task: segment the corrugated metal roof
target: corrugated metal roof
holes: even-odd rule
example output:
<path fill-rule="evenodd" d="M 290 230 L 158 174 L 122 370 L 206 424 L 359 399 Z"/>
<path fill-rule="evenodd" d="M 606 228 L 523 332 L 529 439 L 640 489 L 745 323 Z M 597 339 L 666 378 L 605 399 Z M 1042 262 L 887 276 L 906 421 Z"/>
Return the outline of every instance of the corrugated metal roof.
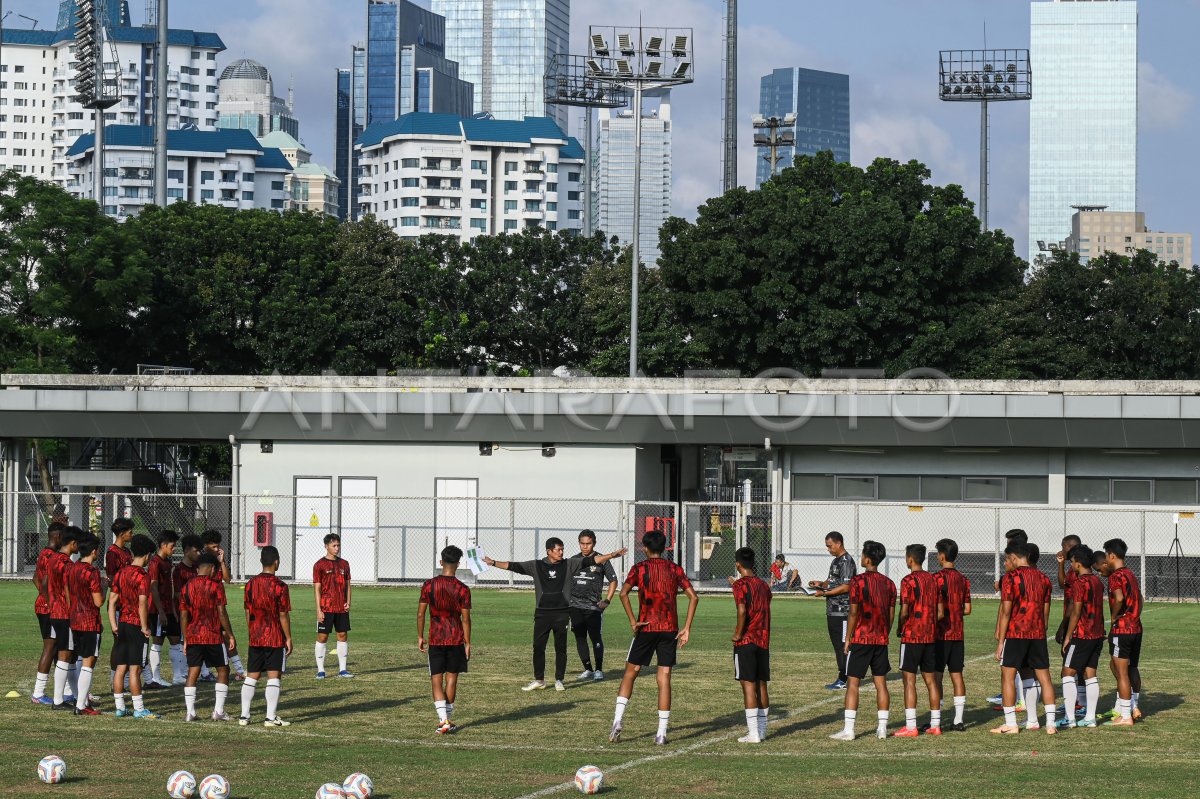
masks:
<path fill-rule="evenodd" d="M 167 135 L 168 150 L 176 152 L 202 152 L 220 154 L 235 152 L 255 154 L 257 167 L 263 169 L 291 171 L 291 165 L 278 148 L 264 148 L 249 131 L 242 129 L 221 129 L 214 131 L 168 130 Z M 106 125 L 105 130 L 105 144 L 117 147 L 152 147 L 154 142 L 154 128 L 150 126 L 122 125 Z M 94 134 L 85 134 L 77 139 L 67 152 L 67 158 L 73 158 L 92 150 L 94 146 Z"/>
<path fill-rule="evenodd" d="M 391 137 L 401 135 L 439 135 L 461 137 L 463 119 L 453 114 L 410 113 L 390 122 L 373 124 L 367 127 L 360 136 L 358 142 L 363 147 L 374 146 Z"/>

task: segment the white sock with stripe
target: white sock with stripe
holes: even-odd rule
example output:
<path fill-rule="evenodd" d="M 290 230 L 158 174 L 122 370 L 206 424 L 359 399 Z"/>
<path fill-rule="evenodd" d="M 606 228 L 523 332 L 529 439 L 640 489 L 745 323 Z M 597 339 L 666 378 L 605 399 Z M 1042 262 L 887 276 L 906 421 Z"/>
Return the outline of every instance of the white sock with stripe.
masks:
<path fill-rule="evenodd" d="M 670 715 L 670 710 L 658 710 L 658 725 L 657 736 L 664 737 L 667 733 Z"/>
<path fill-rule="evenodd" d="M 225 705 L 228 693 L 228 684 L 217 683 L 215 686 L 215 701 L 214 712 L 219 715 L 224 713 Z"/>
<path fill-rule="evenodd" d="M 241 690 L 241 710 L 240 714 L 241 718 L 249 718 L 251 706 L 256 691 L 257 679 L 248 677 L 244 681 Z"/>
<path fill-rule="evenodd" d="M 78 684 L 78 691 L 76 695 L 76 708 L 82 710 L 87 706 L 90 694 L 90 690 L 93 680 L 94 669 L 83 666 L 80 672 Z"/>
<path fill-rule="evenodd" d="M 1025 706 L 1028 724 L 1038 724 L 1038 719 L 1037 709 L 1040 690 L 1040 684 L 1035 680 L 1031 679 L 1023 681 Z"/>
<path fill-rule="evenodd" d="M 348 641 L 338 641 L 336 647 L 336 651 L 339 664 L 339 671 L 341 672 L 348 671 Z"/>
<path fill-rule="evenodd" d="M 748 735 L 753 738 L 759 737 L 759 712 L 758 708 L 745 709 L 745 717 Z"/>
<path fill-rule="evenodd" d="M 69 673 L 72 667 L 68 662 L 58 660 L 55 665 L 53 696 L 54 705 L 62 704 L 64 700 L 66 686 Z"/>
<path fill-rule="evenodd" d="M 189 687 L 185 686 L 183 691 L 185 700 L 186 711 L 188 716 L 196 716 L 196 711 L 197 687 L 193 686 Z"/>
<path fill-rule="evenodd" d="M 69 695 L 77 698 L 79 695 L 78 683 L 79 685 L 79 677 L 82 667 L 82 659 L 78 657 L 72 665 L 68 678 L 68 687 Z"/>
<path fill-rule="evenodd" d="M 317 642 L 315 646 L 315 653 L 316 667 L 318 672 L 325 672 L 325 660 L 327 653 L 327 644 L 319 642 Z"/>
<path fill-rule="evenodd" d="M 161 645 L 152 643 L 149 647 L 149 653 L 148 662 L 150 675 L 147 682 L 161 682 Z"/>
<path fill-rule="evenodd" d="M 434 706 L 440 722 L 445 722 L 449 717 L 447 707 L 447 703 L 443 700 L 434 700 Z"/>
<path fill-rule="evenodd" d="M 759 738 L 766 739 L 767 731 L 769 712 L 769 707 L 759 708 L 759 720 L 758 724 L 759 730 Z"/>
<path fill-rule="evenodd" d="M 33 691 L 31 696 L 36 699 L 44 696 L 46 686 L 49 680 L 49 673 L 37 672 Z"/>
<path fill-rule="evenodd" d="M 267 710 L 267 719 L 274 719 L 278 717 L 278 708 L 281 692 L 281 680 L 278 678 L 268 678 L 267 685 L 265 691 Z"/>
<path fill-rule="evenodd" d="M 915 730 L 917 727 L 917 710 L 914 708 L 905 708 L 905 724 L 906 728 Z"/>
<path fill-rule="evenodd" d="M 954 719 L 954 724 L 961 724 L 964 722 L 964 718 L 966 702 L 966 695 L 953 697 L 954 710 L 955 714 Z"/>
<path fill-rule="evenodd" d="M 1098 678 L 1091 678 L 1085 681 L 1085 696 L 1086 700 L 1085 715 L 1085 720 L 1094 721 L 1097 713 L 1100 694 L 1100 686 Z"/>
<path fill-rule="evenodd" d="M 1075 676 L 1063 677 L 1062 685 L 1064 716 L 1070 726 L 1075 726 L 1074 709 L 1078 696 L 1078 688 Z"/>
<path fill-rule="evenodd" d="M 844 732 L 851 734 L 854 734 L 857 714 L 857 710 L 850 710 L 848 709 L 844 711 Z"/>
<path fill-rule="evenodd" d="M 622 722 L 629 700 L 627 697 L 618 696 L 616 702 L 614 720 L 614 724 Z"/>

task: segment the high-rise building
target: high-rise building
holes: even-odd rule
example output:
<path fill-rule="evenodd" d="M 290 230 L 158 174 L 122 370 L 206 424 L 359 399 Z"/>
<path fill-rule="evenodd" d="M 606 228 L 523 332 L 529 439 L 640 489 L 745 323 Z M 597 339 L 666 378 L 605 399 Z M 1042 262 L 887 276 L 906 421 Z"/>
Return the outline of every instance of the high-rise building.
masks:
<path fill-rule="evenodd" d="M 760 79 L 759 113 L 766 117 L 776 116 L 781 118 L 789 113 L 796 113 L 795 147 L 778 147 L 779 169 L 791 166 L 798 155 L 812 155 L 829 149 L 838 162 L 850 162 L 850 81 L 848 75 L 803 68 L 780 68 Z M 760 157 L 756 170 L 756 186 L 761 186 L 771 175 L 770 163 Z"/>
<path fill-rule="evenodd" d="M 487 113 L 498 119 L 521 119 L 527 116 L 551 116 L 564 131 L 567 126 L 567 107 L 554 105 L 546 106 L 544 99 L 544 77 L 552 57 L 569 53 L 570 0 L 431 0 L 431 9 L 446 18 L 446 56 L 459 63 L 462 78 L 474 84 L 474 109 L 476 113 Z"/>
<path fill-rule="evenodd" d="M 360 44 L 352 47 L 351 68 L 338 68 L 336 80 L 336 118 L 334 171 L 339 180 L 338 195 L 338 217 L 343 220 L 357 218 L 357 182 L 352 179 L 357 172 L 358 155 L 355 146 L 356 141 L 366 127 L 366 48 Z"/>
<path fill-rule="evenodd" d="M 274 131 L 281 131 L 294 138 L 299 138 L 299 121 L 295 118 L 290 89 L 287 101 L 275 96 L 273 80 L 269 71 L 264 65 L 250 59 L 243 58 L 233 62 L 222 71 L 218 86 L 218 128 L 247 129 L 258 138 Z"/>
<path fill-rule="evenodd" d="M 672 177 L 672 128 L 669 90 L 647 93 L 648 107 L 643 110 L 640 188 L 640 205 L 639 250 L 642 264 L 656 265 L 659 255 L 659 230 L 670 214 Z M 609 236 L 615 236 L 626 246 L 632 241 L 635 155 L 634 140 L 636 120 L 632 109 L 611 110 L 599 109 L 599 163 L 597 171 L 597 189 L 598 201 L 597 228 Z M 657 109 L 652 108 L 655 97 L 659 102 Z"/>
<path fill-rule="evenodd" d="M 1040 250 L 1063 242 L 1071 232 L 1072 206 L 1105 206 L 1113 212 L 1136 212 L 1138 69 L 1138 8 L 1136 0 L 1056 0 L 1031 3 L 1031 65 L 1034 77 L 1030 114 L 1029 259 L 1032 264 Z"/>
<path fill-rule="evenodd" d="M 1108 253 L 1131 256 L 1141 249 L 1151 252 L 1163 263 L 1174 262 L 1187 267 L 1192 266 L 1192 234 L 1151 231 L 1146 225 L 1144 212 L 1111 212 L 1103 207 L 1079 206 L 1071 218 L 1071 233 L 1066 240 L 1064 248 L 1070 252 L 1078 253 L 1085 264 L 1090 259 Z"/>
<path fill-rule="evenodd" d="M 262 148 L 278 150 L 292 167 L 292 172 L 286 176 L 285 187 L 288 199 L 285 207 L 290 210 L 310 211 L 336 217 L 338 213 L 338 180 L 333 172 L 311 160 L 311 152 L 292 136 L 282 131 L 273 131 L 257 139 Z"/>

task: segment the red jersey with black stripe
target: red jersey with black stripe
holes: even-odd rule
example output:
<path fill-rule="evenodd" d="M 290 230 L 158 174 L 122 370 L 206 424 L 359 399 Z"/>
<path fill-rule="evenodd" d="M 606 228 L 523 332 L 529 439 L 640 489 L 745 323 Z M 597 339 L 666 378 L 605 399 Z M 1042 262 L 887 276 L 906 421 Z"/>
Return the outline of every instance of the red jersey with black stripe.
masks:
<path fill-rule="evenodd" d="M 734 642 L 735 647 L 752 644 L 764 649 L 769 649 L 770 639 L 770 625 L 772 592 L 763 580 L 755 576 L 743 576 L 733 584 L 733 592 L 736 604 L 746 606 L 746 625 L 741 638 Z"/>
<path fill-rule="evenodd" d="M 106 575 L 111 584 L 123 567 L 132 563 L 133 557 L 130 551 L 126 548 L 113 544 L 106 550 L 104 565 Z"/>
<path fill-rule="evenodd" d="M 118 573 L 112 584 L 112 591 L 116 592 L 119 600 L 119 622 L 141 627 L 139 608 L 141 596 L 145 596 L 149 601 L 150 589 L 150 577 L 146 570 L 131 563 L 122 568 Z M 148 614 L 150 609 L 148 605 Z"/>
<path fill-rule="evenodd" d="M 1068 595 L 1071 602 L 1081 606 L 1080 616 L 1071 637 L 1082 640 L 1092 640 L 1101 639 L 1105 637 L 1104 618 L 1104 599 L 1105 591 L 1103 583 L 1099 577 L 1092 573 L 1087 573 L 1071 582 Z"/>
<path fill-rule="evenodd" d="M 224 643 L 220 611 L 226 604 L 226 597 L 223 586 L 215 576 L 198 576 L 186 584 L 180 594 L 180 611 L 188 613 L 187 627 L 183 632 L 187 644 L 212 645 Z"/>
<path fill-rule="evenodd" d="M 47 597 L 49 604 L 49 614 L 52 619 L 62 620 L 69 619 L 71 609 L 69 600 L 68 587 L 68 573 L 73 564 L 69 555 L 59 552 L 55 552 L 47 559 L 46 574 Z"/>
<path fill-rule="evenodd" d="M 1109 596 L 1119 591 L 1123 594 L 1124 602 L 1122 609 L 1112 620 L 1111 633 L 1115 635 L 1126 635 L 1142 633 L 1143 629 L 1140 619 L 1142 608 L 1142 597 L 1137 579 L 1131 570 L 1126 567 L 1122 567 L 1112 573 L 1109 577 Z"/>
<path fill-rule="evenodd" d="M 35 601 L 35 614 L 49 614 L 50 606 L 45 587 L 46 574 L 49 558 L 57 552 L 47 546 L 39 554 L 36 562 L 34 580 L 38 591 Z"/>
<path fill-rule="evenodd" d="M 895 584 L 888 578 L 876 571 L 868 571 L 854 576 L 850 582 L 850 605 L 858 605 L 858 619 L 851 638 L 851 644 L 887 646 L 889 642 L 889 616 L 896 603 L 897 595 Z"/>
<path fill-rule="evenodd" d="M 320 611 L 327 613 L 347 613 L 348 597 L 348 588 L 351 577 L 349 563 L 340 557 L 335 559 L 323 557 L 313 565 L 313 582 L 321 586 Z"/>
<path fill-rule="evenodd" d="M 184 586 L 191 580 L 198 576 L 198 571 L 196 565 L 190 565 L 182 561 L 175 565 L 173 572 L 173 588 L 176 594 L 181 594 Z"/>
<path fill-rule="evenodd" d="M 285 646 L 286 640 L 281 620 L 281 614 L 291 612 L 290 595 L 288 586 L 273 574 L 261 573 L 247 581 L 244 594 L 244 607 L 249 613 L 248 627 L 250 646 L 279 648 Z"/>
<path fill-rule="evenodd" d="M 148 572 L 152 582 L 157 581 L 158 586 L 157 591 L 160 606 L 163 612 L 169 615 L 175 615 L 173 583 L 173 570 L 171 561 L 156 553 L 150 557 L 148 565 Z"/>
<path fill-rule="evenodd" d="M 1038 570 L 1028 566 L 1021 566 L 1006 575 L 1007 579 L 1001 581 L 1001 599 L 1011 601 L 1011 614 L 1005 638 L 1016 639 L 1046 639 L 1046 618 L 1043 607 L 1050 601 L 1052 588 L 1049 578 Z"/>
<path fill-rule="evenodd" d="M 69 582 L 72 599 L 72 606 L 70 616 L 70 629 L 81 632 L 102 632 L 100 612 L 94 601 L 94 595 L 101 593 L 101 579 L 99 570 L 95 565 L 80 561 L 72 564 L 69 574 Z"/>
<path fill-rule="evenodd" d="M 428 605 L 430 613 L 430 629 L 428 643 L 432 646 L 456 646 L 465 644 L 465 631 L 462 621 L 461 610 L 472 608 L 472 599 L 470 589 L 457 578 L 445 575 L 438 575 L 422 584 L 419 602 Z"/>
<path fill-rule="evenodd" d="M 944 606 L 944 616 L 937 626 L 937 640 L 960 641 L 964 639 L 965 606 L 971 602 L 970 582 L 958 569 L 946 568 L 934 573 L 938 584 L 940 599 Z"/>
<path fill-rule="evenodd" d="M 673 633 L 678 632 L 679 626 L 677 603 L 677 593 L 691 589 L 691 583 L 680 566 L 661 557 L 645 559 L 634 565 L 624 581 L 639 590 L 639 609 L 638 622 L 646 625 L 638 628 L 639 631 Z"/>

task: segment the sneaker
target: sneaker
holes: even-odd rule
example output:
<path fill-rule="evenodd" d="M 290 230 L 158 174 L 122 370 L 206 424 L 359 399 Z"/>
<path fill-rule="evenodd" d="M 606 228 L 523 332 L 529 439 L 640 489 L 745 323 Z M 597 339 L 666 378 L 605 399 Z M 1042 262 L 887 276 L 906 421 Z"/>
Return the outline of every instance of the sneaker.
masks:
<path fill-rule="evenodd" d="M 916 727 L 910 728 L 906 726 L 896 731 L 892 737 L 897 737 L 906 738 L 917 737 L 921 734 Z"/>
<path fill-rule="evenodd" d="M 286 721 L 277 716 L 272 719 L 265 719 L 262 726 L 269 727 L 285 727 L 290 726 L 291 722 Z"/>
<path fill-rule="evenodd" d="M 150 680 L 145 682 L 143 686 L 143 690 L 158 690 L 168 687 L 165 685 L 161 684 L 154 680 Z"/>
<path fill-rule="evenodd" d="M 64 694 L 64 698 L 63 700 L 64 704 L 73 705 L 77 704 L 77 697 L 70 695 Z"/>
<path fill-rule="evenodd" d="M 65 699 L 64 702 L 56 704 L 52 704 L 51 707 L 52 710 L 57 710 L 61 711 L 72 710 L 75 706 L 75 702 L 67 702 Z"/>
<path fill-rule="evenodd" d="M 126 708 L 122 708 L 114 710 L 114 716 L 117 718 L 122 718 L 129 717 L 133 715 L 132 711 Z"/>
<path fill-rule="evenodd" d="M 930 727 L 926 732 L 926 734 L 936 736 L 942 736 L 942 729 L 939 727 Z"/>
<path fill-rule="evenodd" d="M 1103 713 L 1099 713 L 1096 718 L 1101 721 L 1112 721 L 1119 717 L 1119 715 L 1115 709 Z"/>
<path fill-rule="evenodd" d="M 1086 708 L 1082 707 L 1077 707 L 1075 713 L 1075 717 L 1080 720 L 1086 716 Z"/>
<path fill-rule="evenodd" d="M 1060 719 L 1055 723 L 1055 727 L 1061 730 L 1074 728 L 1076 725 L 1076 721 L 1068 717 Z"/>
<path fill-rule="evenodd" d="M 545 682 L 541 680 L 534 680 L 520 690 L 527 692 L 537 690 L 544 690 L 546 686 Z"/>
<path fill-rule="evenodd" d="M 1002 705 L 1003 697 L 999 694 L 991 697 L 988 697 L 986 701 L 990 704 L 995 705 Z"/>
<path fill-rule="evenodd" d="M 210 718 L 214 721 L 230 721 L 233 719 L 229 715 L 223 712 L 219 713 L 218 714 L 215 710 Z"/>
<path fill-rule="evenodd" d="M 952 725 L 950 729 L 956 732 L 964 732 L 968 729 L 965 724 L 966 723 L 958 722 Z"/>
<path fill-rule="evenodd" d="M 855 740 L 855 733 L 852 731 L 843 730 L 829 736 L 830 739 L 838 741 L 851 741 Z"/>
<path fill-rule="evenodd" d="M 750 735 L 748 734 L 738 738 L 737 741 L 744 744 L 754 744 L 761 743 L 762 739 L 757 735 Z"/>
<path fill-rule="evenodd" d="M 1020 732 L 1019 726 L 1005 726 L 993 728 L 989 731 L 993 734 L 997 734 L 1014 735 Z"/>
<path fill-rule="evenodd" d="M 185 722 L 193 722 L 198 720 L 198 715 L 194 713 L 187 713 L 184 719 Z"/>
<path fill-rule="evenodd" d="M 1075 726 L 1078 728 L 1096 728 L 1098 725 L 1095 720 L 1085 718 L 1078 721 Z"/>
<path fill-rule="evenodd" d="M 441 735 L 449 734 L 453 734 L 457 732 L 459 728 L 453 721 L 448 719 L 448 720 L 440 724 L 436 732 Z"/>
<path fill-rule="evenodd" d="M 103 715 L 99 712 L 90 707 L 86 707 L 82 709 L 76 708 L 74 710 L 74 715 L 79 716 L 94 716 Z"/>
<path fill-rule="evenodd" d="M 1015 706 L 1015 710 L 1018 714 L 1026 712 L 1026 707 L 1025 702 L 1021 701 Z"/>
<path fill-rule="evenodd" d="M 839 679 L 831 683 L 824 686 L 826 690 L 844 690 L 847 686 L 847 682 Z"/>
<path fill-rule="evenodd" d="M 157 719 L 160 717 L 146 708 L 141 710 L 135 710 L 132 716 L 136 719 Z"/>
<path fill-rule="evenodd" d="M 340 678 L 354 678 L 355 675 L 347 670 L 340 670 L 337 675 Z"/>
<path fill-rule="evenodd" d="M 621 722 L 614 722 L 611 729 L 609 739 L 610 743 L 616 743 L 620 741 L 623 728 Z"/>
<path fill-rule="evenodd" d="M 578 675 L 577 680 L 580 681 L 584 681 L 593 679 L 595 672 L 589 669 L 585 669 L 582 673 Z"/>
<path fill-rule="evenodd" d="M 604 672 L 597 670 L 593 672 L 592 680 L 596 682 L 603 681 L 605 678 Z"/>
<path fill-rule="evenodd" d="M 1106 726 L 1125 727 L 1134 727 L 1134 722 L 1132 718 L 1127 718 L 1119 717 L 1108 722 Z"/>
<path fill-rule="evenodd" d="M 667 744 L 667 739 L 665 735 L 656 735 L 654 741 L 655 746 L 663 746 Z"/>
<path fill-rule="evenodd" d="M 36 705 L 54 705 L 53 700 L 49 697 L 44 695 L 40 697 L 31 697 L 31 702 Z"/>
<path fill-rule="evenodd" d="M 560 692 L 566 690 L 564 683 L 560 680 L 555 681 L 555 690 Z"/>
<path fill-rule="evenodd" d="M 244 727 L 250 725 L 250 717 L 238 717 L 238 725 Z"/>
<path fill-rule="evenodd" d="M 318 671 L 316 675 L 315 679 L 322 680 L 326 678 L 326 673 L 323 671 Z"/>

